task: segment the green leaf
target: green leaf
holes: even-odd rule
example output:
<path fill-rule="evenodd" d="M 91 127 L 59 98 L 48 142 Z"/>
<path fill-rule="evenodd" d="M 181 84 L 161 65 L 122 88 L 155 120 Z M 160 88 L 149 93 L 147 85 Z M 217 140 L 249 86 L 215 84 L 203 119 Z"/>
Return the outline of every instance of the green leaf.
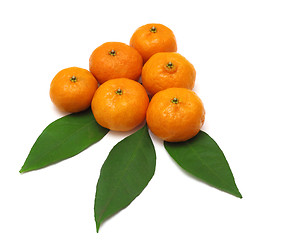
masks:
<path fill-rule="evenodd" d="M 65 116 L 55 121 L 46 127 L 34 144 L 20 172 L 21 173 L 39 169 L 50 165 L 71 157 L 79 153 L 94 143 L 100 140 L 107 134 L 109 130 L 102 127 L 95 121 L 92 111 L 89 109 L 86 111 Z"/>
<path fill-rule="evenodd" d="M 183 142 L 174 143 L 168 142 L 164 142 L 165 148 L 174 160 L 185 170 L 194 176 L 215 187 L 221 190 L 231 194 L 237 197 L 242 198 L 242 196 L 239 191 L 237 187 L 232 173 L 228 163 L 222 151 L 217 144 L 209 135 L 202 131 L 200 131 L 195 137 L 187 141 Z"/>
<path fill-rule="evenodd" d="M 115 145 L 109 154 L 101 169 L 100 176 L 97 185 L 94 211 L 95 209 L 95 219 L 98 231 L 101 223 L 108 218 L 122 209 L 128 206 L 144 189 L 153 176 L 155 171 L 156 160 L 156 156 L 154 147 L 148 131 L 147 124 L 145 126 L 133 134 L 127 137 Z"/>

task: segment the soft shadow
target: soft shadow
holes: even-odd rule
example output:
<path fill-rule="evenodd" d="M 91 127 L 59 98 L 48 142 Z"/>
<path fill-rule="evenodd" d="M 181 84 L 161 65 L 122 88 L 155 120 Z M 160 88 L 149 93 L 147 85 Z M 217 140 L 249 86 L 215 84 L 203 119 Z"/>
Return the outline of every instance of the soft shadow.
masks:
<path fill-rule="evenodd" d="M 114 130 L 109 131 L 108 135 L 111 136 L 118 138 L 124 138 L 134 133 L 143 127 L 146 123 L 146 121 L 145 121 L 133 129 L 129 131 L 122 131 L 124 132 L 118 131 L 112 131 Z"/>
<path fill-rule="evenodd" d="M 57 113 L 58 115 L 62 116 L 70 114 L 71 113 L 58 109 L 53 103 L 52 105 L 53 111 Z"/>
<path fill-rule="evenodd" d="M 156 144 L 159 145 L 163 146 L 163 140 L 158 137 L 152 133 L 152 132 L 148 127 L 149 134 L 152 140 L 155 147 L 156 147 Z"/>

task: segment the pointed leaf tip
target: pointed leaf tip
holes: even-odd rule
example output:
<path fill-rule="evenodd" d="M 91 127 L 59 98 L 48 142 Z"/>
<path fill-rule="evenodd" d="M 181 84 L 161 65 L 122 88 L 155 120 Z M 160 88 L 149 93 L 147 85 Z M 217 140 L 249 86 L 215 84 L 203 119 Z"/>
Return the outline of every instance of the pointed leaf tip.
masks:
<path fill-rule="evenodd" d="M 125 138 L 114 146 L 110 152 L 101 169 L 97 185 L 94 211 L 97 230 L 98 231 L 101 223 L 130 204 L 142 192 L 154 175 L 156 162 L 156 157 L 155 150 L 146 125 L 131 135 Z"/>
<path fill-rule="evenodd" d="M 96 222 L 96 228 L 97 234 L 99 231 L 100 225 L 101 224 Z"/>
<path fill-rule="evenodd" d="M 187 141 L 183 142 L 176 143 L 164 142 L 165 148 L 172 158 L 186 171 L 210 185 L 235 196 L 239 198 L 243 198 L 237 187 L 232 173 L 228 163 L 222 151 L 217 144 L 206 132 L 200 131 L 195 137 Z"/>
<path fill-rule="evenodd" d="M 48 125 L 40 135 L 34 144 L 25 162 L 20 171 L 20 173 L 26 172 L 39 169 L 61 161 L 71 157 L 79 153 L 94 143 L 100 140 L 107 134 L 109 130 L 102 127 L 96 122 L 91 110 L 91 108 L 83 112 L 71 114 L 61 118 Z"/>

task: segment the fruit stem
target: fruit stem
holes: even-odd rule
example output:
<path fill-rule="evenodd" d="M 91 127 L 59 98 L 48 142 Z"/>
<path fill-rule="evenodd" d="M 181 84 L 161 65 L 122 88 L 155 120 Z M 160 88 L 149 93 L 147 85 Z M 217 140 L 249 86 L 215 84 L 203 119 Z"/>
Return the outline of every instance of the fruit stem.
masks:
<path fill-rule="evenodd" d="M 78 81 L 77 80 L 76 76 L 73 75 L 70 79 L 70 81 L 74 82 Z"/>
<path fill-rule="evenodd" d="M 179 99 L 175 97 L 171 100 L 172 103 L 177 104 L 179 103 Z"/>
<path fill-rule="evenodd" d="M 155 33 L 157 32 L 157 30 L 155 26 L 151 26 L 153 27 L 150 29 L 150 32 Z"/>
<path fill-rule="evenodd" d="M 119 87 L 115 92 L 116 94 L 121 95 L 123 94 L 123 92 Z"/>
<path fill-rule="evenodd" d="M 168 62 L 168 64 L 166 64 L 166 67 L 171 69 L 175 66 L 174 65 L 172 62 Z"/>
<path fill-rule="evenodd" d="M 116 55 L 116 52 L 113 48 L 110 52 L 109 50 L 109 55 L 114 56 Z"/>

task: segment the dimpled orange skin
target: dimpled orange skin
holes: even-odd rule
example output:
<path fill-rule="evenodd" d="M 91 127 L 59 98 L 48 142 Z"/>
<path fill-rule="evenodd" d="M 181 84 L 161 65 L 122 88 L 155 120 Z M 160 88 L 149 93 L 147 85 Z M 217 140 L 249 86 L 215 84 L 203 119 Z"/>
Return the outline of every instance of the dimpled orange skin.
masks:
<path fill-rule="evenodd" d="M 149 128 L 155 135 L 164 140 L 170 142 L 178 142 L 185 141 L 193 137 L 198 133 L 202 126 L 204 122 L 205 116 L 205 112 L 203 104 L 199 97 L 196 94 L 196 93 L 188 89 L 182 88 L 170 88 L 165 90 L 161 91 L 154 95 L 151 101 L 147 110 L 146 117 L 147 123 Z M 174 99 L 178 101 L 177 103 L 173 103 Z"/>
<path fill-rule="evenodd" d="M 130 46 L 134 47 L 140 53 L 143 58 L 144 63 L 154 54 L 160 52 L 177 52 L 177 45 L 175 36 L 173 32 L 167 27 L 161 24 L 151 23 L 140 27 L 135 31 L 130 40 Z"/>
<path fill-rule="evenodd" d="M 142 70 L 142 82 L 147 91 L 151 95 L 153 95 L 159 91 L 169 88 L 173 87 L 186 88 L 192 90 L 194 86 L 196 77 L 196 72 L 194 66 L 184 57 L 178 53 L 171 52 L 169 53 L 157 53 L 152 56 L 145 64 Z"/>
<path fill-rule="evenodd" d="M 111 130 L 118 131 L 127 131 L 131 130 L 137 126 L 145 120 L 146 112 L 149 103 L 149 99 L 145 89 L 141 84 L 133 80 L 128 79 L 124 78 L 110 80 L 102 84 L 98 89 L 95 94 L 91 105 L 94 116 L 97 122 L 102 126 Z"/>
<path fill-rule="evenodd" d="M 134 80 L 138 80 L 141 74 L 142 69 L 143 65 L 143 60 L 141 56 L 138 51 L 131 47 L 123 43 L 119 42 L 108 42 L 103 44 L 94 50 L 90 57 L 89 62 L 89 67 L 90 71 L 95 77 L 100 84 L 104 83 L 108 80 L 118 78 L 128 78 Z"/>
<path fill-rule="evenodd" d="M 82 111 L 90 107 L 91 102 L 94 94 L 98 87 L 97 81 L 91 73 L 87 70 L 82 68 L 75 67 L 71 67 L 62 70 L 56 74 L 51 83 L 50 88 L 50 97 L 53 103 L 62 111 L 73 113 Z"/>

